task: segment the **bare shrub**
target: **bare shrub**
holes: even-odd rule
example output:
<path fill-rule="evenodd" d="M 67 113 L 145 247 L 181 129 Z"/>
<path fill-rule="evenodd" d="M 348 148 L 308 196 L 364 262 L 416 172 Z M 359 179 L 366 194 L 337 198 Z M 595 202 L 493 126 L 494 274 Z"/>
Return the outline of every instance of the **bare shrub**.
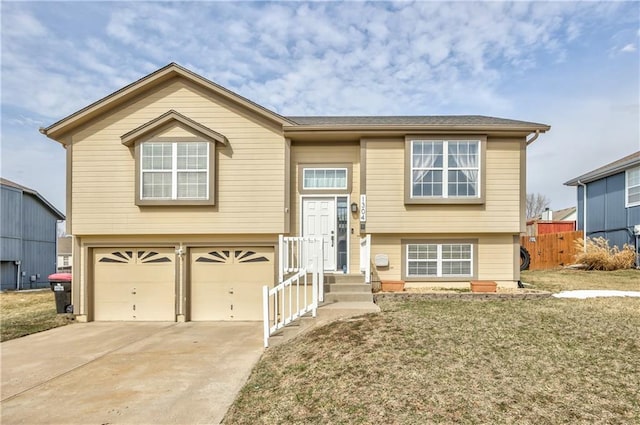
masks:
<path fill-rule="evenodd" d="M 633 247 L 626 243 L 621 251 L 617 246 L 610 247 L 607 239 L 600 237 L 597 238 L 587 238 L 587 248 L 585 253 L 584 246 L 584 239 L 580 238 L 575 241 L 576 248 L 579 252 L 576 255 L 576 262 L 584 265 L 589 270 L 597 270 L 608 271 L 631 268 L 635 262 L 635 252 Z"/>

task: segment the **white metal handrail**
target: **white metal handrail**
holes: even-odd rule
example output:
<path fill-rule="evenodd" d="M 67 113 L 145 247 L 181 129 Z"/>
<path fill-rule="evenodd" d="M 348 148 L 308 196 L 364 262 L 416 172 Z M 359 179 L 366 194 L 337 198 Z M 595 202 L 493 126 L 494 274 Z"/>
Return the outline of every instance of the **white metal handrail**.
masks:
<path fill-rule="evenodd" d="M 318 298 L 321 303 L 324 299 L 324 247 L 323 238 L 313 237 L 292 237 L 279 235 L 279 251 L 278 282 L 283 282 L 286 276 L 292 273 L 296 273 L 303 269 L 312 274 L 312 279 L 318 283 Z"/>
<path fill-rule="evenodd" d="M 318 302 L 318 280 L 312 279 L 311 296 L 311 302 L 308 301 L 309 292 L 308 292 L 307 269 L 302 268 L 294 275 L 290 277 L 273 288 L 267 286 L 263 286 L 263 302 L 264 346 L 268 348 L 269 337 L 278 330 L 309 312 L 311 312 L 313 317 L 316 317 Z"/>
<path fill-rule="evenodd" d="M 364 273 L 365 283 L 371 283 L 371 235 L 366 235 L 365 237 L 360 239 L 360 272 Z"/>

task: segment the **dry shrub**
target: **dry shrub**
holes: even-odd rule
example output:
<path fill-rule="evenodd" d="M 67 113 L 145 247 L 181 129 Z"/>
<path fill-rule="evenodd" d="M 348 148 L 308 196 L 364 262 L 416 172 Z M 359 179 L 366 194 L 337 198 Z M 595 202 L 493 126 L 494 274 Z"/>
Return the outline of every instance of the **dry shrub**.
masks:
<path fill-rule="evenodd" d="M 576 248 L 578 252 L 576 255 L 576 263 L 582 264 L 589 270 L 597 270 L 608 271 L 631 268 L 635 262 L 635 250 L 631 245 L 625 244 L 621 251 L 617 246 L 609 247 L 608 240 L 602 237 L 596 238 L 587 238 L 587 248 L 585 253 L 584 248 L 584 241 L 581 237 L 575 241 Z"/>

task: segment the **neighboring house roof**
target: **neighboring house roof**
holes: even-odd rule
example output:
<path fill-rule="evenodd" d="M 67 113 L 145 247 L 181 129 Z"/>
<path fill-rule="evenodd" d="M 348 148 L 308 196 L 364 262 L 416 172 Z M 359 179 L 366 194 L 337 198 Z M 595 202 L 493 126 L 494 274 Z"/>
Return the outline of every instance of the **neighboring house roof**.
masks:
<path fill-rule="evenodd" d="M 557 210 L 552 212 L 552 219 L 555 221 L 561 221 L 565 220 L 570 216 L 576 212 L 576 207 L 570 207 L 565 209 Z"/>
<path fill-rule="evenodd" d="M 576 212 L 576 207 L 570 207 L 568 208 L 552 211 L 552 221 L 564 221 L 570 216 Z M 533 222 L 542 220 L 542 214 L 540 214 L 528 220 L 528 224 Z M 574 220 L 569 220 L 572 221 Z"/>
<path fill-rule="evenodd" d="M 60 237 L 58 238 L 57 249 L 57 255 L 71 255 L 72 253 L 72 237 Z"/>
<path fill-rule="evenodd" d="M 446 116 L 334 116 L 284 117 L 175 63 L 170 63 L 164 67 L 74 113 L 45 128 L 40 129 L 41 133 L 64 144 L 68 143 L 63 137 L 80 125 L 156 86 L 173 78 L 181 77 L 261 116 L 279 124 L 287 131 L 313 131 L 380 130 L 441 130 L 510 131 L 531 133 L 536 132 L 542 133 L 551 129 L 548 125 L 530 122 L 474 115 Z"/>
<path fill-rule="evenodd" d="M 13 188 L 29 194 L 37 198 L 57 216 L 59 220 L 65 220 L 65 215 L 56 208 L 40 194 L 37 191 L 4 178 L 0 178 L 0 185 Z"/>
<path fill-rule="evenodd" d="M 587 183 L 607 177 L 624 171 L 635 166 L 640 165 L 640 151 L 638 151 L 618 160 L 596 169 L 592 171 L 570 180 L 564 183 L 564 185 L 571 186 L 575 186 L 579 183 Z"/>

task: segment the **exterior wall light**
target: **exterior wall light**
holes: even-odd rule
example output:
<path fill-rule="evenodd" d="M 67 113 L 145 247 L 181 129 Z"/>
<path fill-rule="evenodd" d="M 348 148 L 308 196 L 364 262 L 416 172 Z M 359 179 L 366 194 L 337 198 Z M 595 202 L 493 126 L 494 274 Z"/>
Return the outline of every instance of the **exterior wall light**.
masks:
<path fill-rule="evenodd" d="M 358 207 L 357 202 L 356 204 L 355 202 L 350 205 L 351 211 L 353 213 L 357 213 L 358 211 Z"/>

